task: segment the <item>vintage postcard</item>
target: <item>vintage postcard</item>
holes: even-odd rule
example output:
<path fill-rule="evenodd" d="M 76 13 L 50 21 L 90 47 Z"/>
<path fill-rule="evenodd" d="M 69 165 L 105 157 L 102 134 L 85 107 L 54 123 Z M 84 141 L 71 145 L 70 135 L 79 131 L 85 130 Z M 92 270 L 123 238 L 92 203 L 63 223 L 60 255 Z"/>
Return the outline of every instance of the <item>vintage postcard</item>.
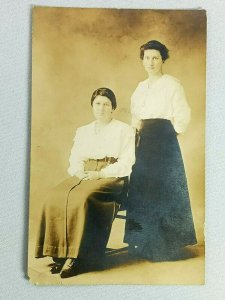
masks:
<path fill-rule="evenodd" d="M 159 285 L 204 285 L 204 265 L 205 179 L 205 108 L 206 86 L 206 11 L 199 10 L 105 9 L 34 7 L 32 17 L 32 110 L 30 178 L 28 275 L 33 284 L 48 285 L 54 284 L 65 285 L 132 284 Z"/>

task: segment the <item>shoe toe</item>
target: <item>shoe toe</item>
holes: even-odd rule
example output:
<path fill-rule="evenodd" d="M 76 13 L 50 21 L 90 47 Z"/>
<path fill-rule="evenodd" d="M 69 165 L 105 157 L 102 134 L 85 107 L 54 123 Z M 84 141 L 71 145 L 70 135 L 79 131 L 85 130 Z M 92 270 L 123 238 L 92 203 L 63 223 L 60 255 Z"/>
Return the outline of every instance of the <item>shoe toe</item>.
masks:
<path fill-rule="evenodd" d="M 51 274 L 57 274 L 61 272 L 63 265 L 59 264 L 54 264 L 51 268 L 50 270 Z"/>
<path fill-rule="evenodd" d="M 60 277 L 62 278 L 66 278 L 78 275 L 79 274 L 83 273 L 83 271 L 79 262 L 77 259 L 71 259 L 66 262 L 62 269 L 60 273 Z"/>

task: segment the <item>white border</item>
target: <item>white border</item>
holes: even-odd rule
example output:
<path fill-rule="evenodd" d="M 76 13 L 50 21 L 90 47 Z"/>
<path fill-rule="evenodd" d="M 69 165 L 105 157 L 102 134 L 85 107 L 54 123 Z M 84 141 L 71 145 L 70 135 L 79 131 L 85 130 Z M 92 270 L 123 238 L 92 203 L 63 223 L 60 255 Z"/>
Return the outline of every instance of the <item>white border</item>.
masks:
<path fill-rule="evenodd" d="M 10 1 L 2 1 L 0 8 L 1 23 L 0 28 L 0 100 L 0 125 L 1 175 L 0 179 L 1 201 L 0 218 L 1 222 L 0 255 L 1 262 L 0 267 L 1 295 L 3 299 L 120 299 L 180 299 L 197 299 L 224 299 L 225 291 L 225 219 L 224 215 L 225 209 L 225 106 L 224 98 L 225 90 L 225 28 L 224 24 L 225 14 L 225 0 L 201 1 L 187 0 L 181 1 L 119 0 L 110 1 L 96 0 L 77 1 L 57 0 L 34 1 L 24 0 L 12 0 Z M 44 287 L 33 286 L 25 279 L 28 209 L 30 124 L 31 48 L 31 9 L 32 5 L 49 6 L 81 7 L 137 8 L 168 9 L 206 9 L 208 22 L 207 55 L 207 105 L 206 148 L 206 258 L 206 286 L 114 286 L 58 287 L 54 286 Z"/>

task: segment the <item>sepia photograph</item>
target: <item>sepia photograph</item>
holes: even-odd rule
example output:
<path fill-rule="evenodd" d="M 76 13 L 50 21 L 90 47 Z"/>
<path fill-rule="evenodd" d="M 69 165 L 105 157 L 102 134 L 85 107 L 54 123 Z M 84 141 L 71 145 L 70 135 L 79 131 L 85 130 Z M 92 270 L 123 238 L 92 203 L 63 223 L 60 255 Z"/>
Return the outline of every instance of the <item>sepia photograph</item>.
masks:
<path fill-rule="evenodd" d="M 29 217 L 28 278 L 35 285 L 100 285 L 118 284 L 159 285 L 203 285 L 205 281 L 205 109 L 206 87 L 206 34 L 207 23 L 205 10 L 171 10 L 37 7 L 32 8 L 32 88 Z"/>

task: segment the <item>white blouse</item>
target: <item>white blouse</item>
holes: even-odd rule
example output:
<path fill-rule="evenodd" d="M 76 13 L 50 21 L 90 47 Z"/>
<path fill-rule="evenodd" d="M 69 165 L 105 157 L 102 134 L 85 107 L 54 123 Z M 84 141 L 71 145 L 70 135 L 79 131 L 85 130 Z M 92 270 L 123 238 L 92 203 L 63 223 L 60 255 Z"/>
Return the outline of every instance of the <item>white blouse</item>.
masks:
<path fill-rule="evenodd" d="M 179 80 L 172 76 L 165 74 L 150 86 L 148 79 L 139 83 L 131 98 L 131 102 L 132 124 L 134 127 L 138 127 L 137 125 L 139 120 L 160 118 L 170 120 L 172 123 L 176 132 L 181 133 L 185 131 L 188 124 L 190 120 L 190 108 L 186 100 L 184 89 Z"/>
<path fill-rule="evenodd" d="M 129 176 L 133 165 L 135 161 L 135 135 L 133 129 L 127 124 L 117 120 L 113 119 L 97 134 L 95 128 L 96 121 L 77 129 L 74 139 L 74 144 L 71 150 L 71 154 L 69 160 L 70 165 L 67 172 L 72 176 L 74 176 L 76 172 L 84 170 L 84 163 L 89 159 L 101 159 L 107 157 L 113 157 L 119 160 L 115 163 L 107 166 L 101 170 L 101 175 L 106 178 L 109 177 L 120 177 Z"/>

